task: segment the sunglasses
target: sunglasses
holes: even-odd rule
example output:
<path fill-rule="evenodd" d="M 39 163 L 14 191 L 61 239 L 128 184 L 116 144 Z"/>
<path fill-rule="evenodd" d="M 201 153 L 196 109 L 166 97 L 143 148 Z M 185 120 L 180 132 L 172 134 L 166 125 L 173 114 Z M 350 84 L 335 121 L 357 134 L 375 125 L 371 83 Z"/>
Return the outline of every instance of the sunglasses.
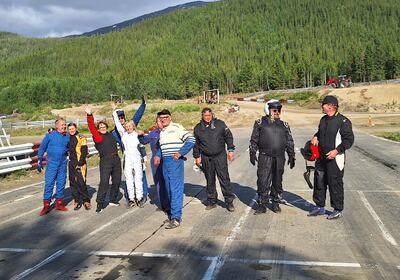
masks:
<path fill-rule="evenodd" d="M 270 111 L 275 112 L 281 112 L 277 109 L 273 109 Z"/>
<path fill-rule="evenodd" d="M 99 129 L 106 129 L 108 128 L 104 126 L 100 126 Z"/>
<path fill-rule="evenodd" d="M 159 119 L 167 119 L 171 116 L 160 116 Z"/>

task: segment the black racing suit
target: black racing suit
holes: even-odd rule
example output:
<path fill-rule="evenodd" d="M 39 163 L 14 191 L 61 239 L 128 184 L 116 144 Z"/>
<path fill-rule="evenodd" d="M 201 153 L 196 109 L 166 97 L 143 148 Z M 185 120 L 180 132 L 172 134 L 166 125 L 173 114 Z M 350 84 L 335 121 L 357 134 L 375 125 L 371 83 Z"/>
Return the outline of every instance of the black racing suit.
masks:
<path fill-rule="evenodd" d="M 86 158 L 88 154 L 87 140 L 84 136 L 77 134 L 70 136 L 69 149 L 69 162 L 68 166 L 69 172 L 69 178 L 72 196 L 76 203 L 90 202 L 90 197 L 87 188 L 86 183 L 87 167 L 86 162 Z"/>
<path fill-rule="evenodd" d="M 317 133 L 315 135 L 318 139 L 319 143 L 320 157 L 316 162 L 315 166 L 316 170 L 315 173 L 313 199 L 318 207 L 324 207 L 325 205 L 327 186 L 329 186 L 331 205 L 335 210 L 342 211 L 344 207 L 344 193 L 343 182 L 345 155 L 345 150 L 349 149 L 354 144 L 354 135 L 352 129 L 352 125 L 349 119 L 337 112 L 334 116 L 330 117 L 326 115 L 321 118 Z M 326 154 L 335 149 L 339 152 L 335 159 L 331 160 L 326 159 Z"/>
<path fill-rule="evenodd" d="M 282 177 L 284 172 L 285 156 L 285 150 L 289 157 L 295 158 L 294 143 L 289 126 L 287 123 L 279 119 L 277 120 L 273 120 L 267 115 L 256 121 L 254 125 L 250 141 L 250 155 L 255 156 L 256 152 L 259 151 L 257 174 L 257 182 L 258 204 L 268 204 L 270 190 L 272 199 L 281 199 L 283 191 L 282 184 Z"/>
<path fill-rule="evenodd" d="M 232 189 L 228 170 L 227 155 L 225 145 L 227 146 L 229 152 L 233 152 L 235 148 L 232 134 L 230 130 L 223 121 L 214 118 L 210 124 L 206 124 L 203 120 L 194 127 L 194 134 L 196 143 L 193 149 L 193 157 L 197 158 L 201 157 L 202 166 L 207 183 L 207 194 L 209 203 L 213 204 L 217 204 L 216 175 L 217 175 L 221 188 L 226 203 L 230 203 L 234 200 L 235 196 Z"/>
<path fill-rule="evenodd" d="M 95 146 L 99 153 L 100 159 L 99 170 L 100 168 L 100 181 L 96 201 L 100 205 L 104 204 L 105 199 L 107 192 L 109 188 L 109 182 L 111 176 L 112 184 L 110 191 L 110 202 L 117 203 L 122 172 L 121 163 L 118 153 L 117 143 L 112 133 L 108 132 L 104 134 L 98 132 L 96 128 L 94 123 L 94 119 L 93 115 L 87 115 L 87 120 L 89 129 L 93 137 L 94 143 L 95 141 Z"/>

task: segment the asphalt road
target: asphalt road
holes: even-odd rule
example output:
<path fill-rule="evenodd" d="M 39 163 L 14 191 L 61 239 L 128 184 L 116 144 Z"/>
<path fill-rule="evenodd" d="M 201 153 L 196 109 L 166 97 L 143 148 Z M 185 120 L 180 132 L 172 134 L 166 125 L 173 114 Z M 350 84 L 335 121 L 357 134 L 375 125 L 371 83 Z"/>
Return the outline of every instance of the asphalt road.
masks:
<path fill-rule="evenodd" d="M 292 170 L 286 168 L 284 176 L 285 197 L 291 205 L 282 206 L 282 213 L 276 214 L 270 211 L 263 215 L 253 216 L 256 194 L 256 168 L 249 163 L 247 151 L 250 129 L 235 129 L 236 159 L 230 165 L 230 174 L 237 198 L 235 202 L 236 210 L 233 214 L 226 210 L 222 201 L 216 209 L 205 211 L 202 202 L 206 199 L 203 174 L 192 171 L 193 162 L 191 158 L 186 162 L 185 179 L 185 193 L 182 226 L 173 230 L 165 230 L 163 223 L 165 217 L 152 202 L 141 208 L 125 209 L 123 198 L 119 207 L 108 206 L 101 214 L 83 210 L 64 212 L 53 211 L 41 218 L 38 214 L 41 208 L 42 184 L 35 185 L 9 192 L 0 193 L 0 279 L 338 279 L 400 279 L 400 156 L 400 144 L 382 140 L 365 134 L 357 133 L 355 146 L 348 152 L 345 173 L 345 210 L 343 219 L 329 221 L 324 217 L 307 217 L 307 212 L 312 206 L 312 193 L 301 176 L 306 166 L 297 149 L 296 167 Z M 301 147 L 314 131 L 305 129 L 293 129 L 296 147 Z M 90 192 L 95 195 L 99 178 L 97 169 L 91 169 L 89 175 Z M 70 191 L 66 189 L 67 197 L 70 202 Z"/>

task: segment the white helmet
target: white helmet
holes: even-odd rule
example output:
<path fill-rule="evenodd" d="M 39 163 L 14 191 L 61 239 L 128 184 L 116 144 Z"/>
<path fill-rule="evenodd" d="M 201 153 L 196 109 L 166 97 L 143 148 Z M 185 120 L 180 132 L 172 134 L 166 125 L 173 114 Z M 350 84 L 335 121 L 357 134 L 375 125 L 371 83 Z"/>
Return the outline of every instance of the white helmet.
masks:
<path fill-rule="evenodd" d="M 269 101 L 265 103 L 264 110 L 265 114 L 268 115 L 270 114 L 270 109 L 272 109 L 274 108 L 279 110 L 280 111 L 282 107 L 282 104 L 278 101 L 280 100 L 273 99 L 269 100 Z"/>

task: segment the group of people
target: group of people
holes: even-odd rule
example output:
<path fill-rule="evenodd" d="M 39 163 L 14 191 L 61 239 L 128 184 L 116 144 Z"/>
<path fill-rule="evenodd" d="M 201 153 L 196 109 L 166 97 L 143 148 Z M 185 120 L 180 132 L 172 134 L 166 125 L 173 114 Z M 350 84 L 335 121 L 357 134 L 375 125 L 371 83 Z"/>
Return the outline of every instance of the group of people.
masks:
<path fill-rule="evenodd" d="M 125 175 L 127 191 L 127 208 L 136 206 L 143 207 L 148 197 L 148 186 L 146 177 L 144 160 L 146 156 L 144 145 L 149 144 L 152 152 L 151 161 L 151 169 L 158 199 L 157 206 L 168 215 L 166 229 L 172 229 L 180 226 L 182 219 L 184 184 L 184 164 L 187 155 L 193 148 L 193 156 L 198 167 L 205 174 L 207 195 L 206 210 L 216 209 L 217 202 L 216 177 L 219 181 L 227 210 L 231 212 L 236 211 L 233 202 L 236 196 L 233 191 L 228 170 L 228 161 L 233 161 L 235 148 L 231 131 L 223 121 L 216 118 L 211 108 L 204 108 L 201 113 L 201 120 L 194 128 L 192 133 L 179 124 L 172 121 L 171 111 L 165 109 L 157 113 L 154 126 L 145 133 L 136 129 L 145 111 L 146 102 L 143 98 L 142 103 L 131 120 L 127 121 L 124 112 L 113 104 L 113 117 L 115 129 L 109 133 L 107 122 L 101 121 L 95 124 L 91 107 L 85 107 L 89 129 L 100 157 L 100 181 L 96 200 L 97 204 L 96 212 L 100 214 L 106 206 L 106 196 L 109 191 L 109 205 L 119 206 L 119 189 L 123 170 Z M 284 203 L 282 182 L 287 153 L 288 158 L 287 162 L 291 169 L 295 167 L 295 154 L 294 143 L 288 123 L 280 119 L 282 104 L 276 100 L 271 100 L 265 104 L 265 116 L 255 122 L 250 141 L 250 163 L 257 166 L 257 190 L 258 196 L 257 207 L 254 214 L 266 213 L 269 204 L 271 210 L 276 213 L 282 212 L 279 204 Z M 325 215 L 325 199 L 328 186 L 333 210 L 328 219 L 341 218 L 344 203 L 343 176 L 345 151 L 353 145 L 354 137 L 350 121 L 338 112 L 338 100 L 333 96 L 326 96 L 322 102 L 323 114 L 317 132 L 312 138 L 311 143 L 321 151 L 315 165 L 315 182 L 313 198 L 316 205 L 310 212 L 309 216 Z M 86 157 L 88 153 L 86 138 L 80 135 L 75 124 L 69 124 L 67 134 L 65 120 L 59 118 L 55 124 L 55 130 L 47 134 L 43 140 L 38 155 L 38 171 L 42 169 L 43 155 L 47 151 L 47 166 L 45 178 L 44 205 L 40 215 L 49 213 L 54 184 L 56 181 L 56 210 L 67 211 L 63 201 L 67 169 L 68 164 L 70 185 L 74 202 L 74 209 L 78 211 L 83 205 L 88 211 L 91 207 L 90 198 L 86 185 Z M 119 156 L 118 145 L 123 153 L 123 164 Z"/>

